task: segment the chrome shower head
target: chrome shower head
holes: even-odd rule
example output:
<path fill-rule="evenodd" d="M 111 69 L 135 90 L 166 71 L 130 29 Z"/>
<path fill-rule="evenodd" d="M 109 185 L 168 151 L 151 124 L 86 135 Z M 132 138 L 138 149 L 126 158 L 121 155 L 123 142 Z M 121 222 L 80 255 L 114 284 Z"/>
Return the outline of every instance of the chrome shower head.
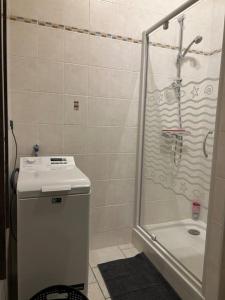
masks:
<path fill-rule="evenodd" d="M 197 44 L 201 43 L 201 42 L 203 39 L 203 37 L 201 36 L 196 36 L 194 40 L 195 44 Z"/>
<path fill-rule="evenodd" d="M 203 39 L 203 37 L 199 35 L 194 38 L 194 39 L 184 51 L 182 55 L 181 54 L 182 58 L 184 58 L 188 51 L 189 51 L 193 44 L 197 44 L 201 43 L 201 42 Z"/>

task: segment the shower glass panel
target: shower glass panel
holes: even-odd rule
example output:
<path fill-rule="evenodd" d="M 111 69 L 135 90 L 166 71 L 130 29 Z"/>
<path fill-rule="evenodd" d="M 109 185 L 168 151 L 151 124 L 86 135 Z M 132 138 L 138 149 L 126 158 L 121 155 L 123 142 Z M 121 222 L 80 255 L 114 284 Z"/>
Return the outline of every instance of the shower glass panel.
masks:
<path fill-rule="evenodd" d="M 182 14 L 149 35 L 148 42 L 148 61 L 143 140 L 142 177 L 140 216 L 140 224 L 143 229 L 148 232 L 152 239 L 162 246 L 194 276 L 197 280 L 202 281 L 210 185 L 217 103 L 222 41 L 223 18 L 212 21 L 214 14 L 213 1 L 201 1 Z"/>

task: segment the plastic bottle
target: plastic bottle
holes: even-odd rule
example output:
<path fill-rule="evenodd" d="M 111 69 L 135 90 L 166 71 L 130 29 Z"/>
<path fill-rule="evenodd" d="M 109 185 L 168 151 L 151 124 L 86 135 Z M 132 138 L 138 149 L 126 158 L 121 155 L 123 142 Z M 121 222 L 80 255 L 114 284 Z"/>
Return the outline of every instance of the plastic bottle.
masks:
<path fill-rule="evenodd" d="M 201 204 L 199 200 L 193 200 L 192 205 L 192 219 L 194 220 L 198 220 L 200 216 Z"/>

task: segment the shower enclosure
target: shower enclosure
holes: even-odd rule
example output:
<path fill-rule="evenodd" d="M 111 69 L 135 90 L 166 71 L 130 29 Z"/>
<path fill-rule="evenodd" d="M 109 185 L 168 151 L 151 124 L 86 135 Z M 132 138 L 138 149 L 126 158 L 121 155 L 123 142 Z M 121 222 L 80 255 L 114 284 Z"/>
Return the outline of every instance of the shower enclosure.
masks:
<path fill-rule="evenodd" d="M 212 21 L 216 8 L 211 0 L 193 1 L 187 2 L 160 22 L 143 33 L 141 87 L 140 93 L 139 134 L 139 143 L 137 193 L 138 203 L 136 228 L 151 245 L 153 250 L 166 260 L 188 281 L 201 292 L 204 270 L 204 260 L 208 209 L 210 194 L 210 189 L 218 90 L 221 57 L 223 18 Z"/>

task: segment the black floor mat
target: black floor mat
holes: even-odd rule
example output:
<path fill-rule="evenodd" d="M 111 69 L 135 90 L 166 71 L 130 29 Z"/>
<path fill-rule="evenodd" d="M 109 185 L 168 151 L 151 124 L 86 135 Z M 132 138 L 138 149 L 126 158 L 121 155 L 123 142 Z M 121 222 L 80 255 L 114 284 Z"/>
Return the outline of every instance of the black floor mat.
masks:
<path fill-rule="evenodd" d="M 131 258 L 118 260 L 98 265 L 98 266 L 103 277 L 109 292 L 112 300 L 182 300 L 176 293 L 173 289 L 157 270 L 154 266 L 145 255 L 142 253 L 136 256 Z"/>

